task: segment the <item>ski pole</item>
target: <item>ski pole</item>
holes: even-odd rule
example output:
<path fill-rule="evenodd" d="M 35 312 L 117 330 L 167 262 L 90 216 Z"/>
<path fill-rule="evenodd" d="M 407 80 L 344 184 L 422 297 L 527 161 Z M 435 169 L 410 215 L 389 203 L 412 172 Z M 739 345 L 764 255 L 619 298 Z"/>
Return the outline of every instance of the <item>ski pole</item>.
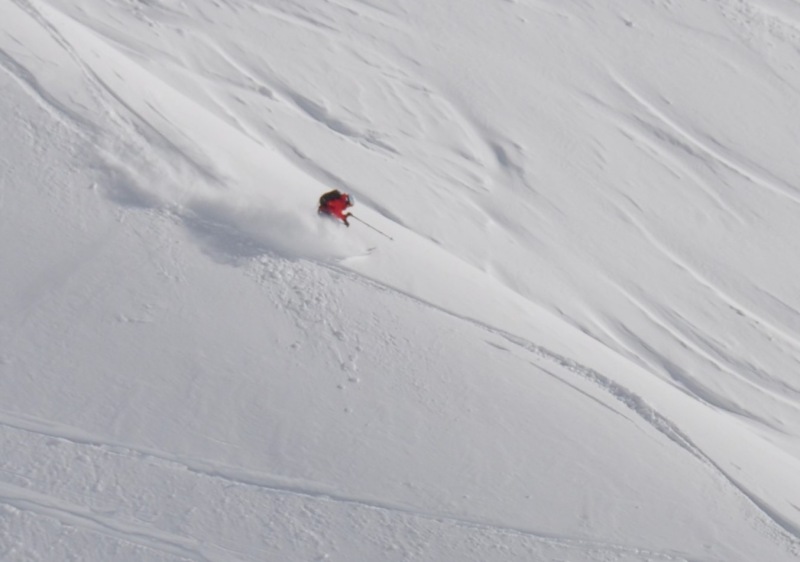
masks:
<path fill-rule="evenodd" d="M 368 227 L 389 239 L 393 241 L 394 239 L 390 236 L 374 227 L 368 223 L 360 219 L 351 213 L 350 212 L 349 217 L 357 220 Z"/>

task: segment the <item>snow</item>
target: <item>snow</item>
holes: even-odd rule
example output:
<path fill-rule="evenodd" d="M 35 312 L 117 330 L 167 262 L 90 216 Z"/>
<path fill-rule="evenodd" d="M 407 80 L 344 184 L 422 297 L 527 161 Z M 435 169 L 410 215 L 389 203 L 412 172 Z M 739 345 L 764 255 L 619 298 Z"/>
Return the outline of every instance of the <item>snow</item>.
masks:
<path fill-rule="evenodd" d="M 309 560 L 784 562 L 800 558 L 800 324 L 798 203 L 800 4 L 786 0 L 583 2 L 547 0 L 328 0 L 148 0 L 13 0 L 0 7 L 0 561 L 216 561 Z M 315 215 L 316 199 L 333 187 L 354 194 L 356 217 L 349 228 Z"/>

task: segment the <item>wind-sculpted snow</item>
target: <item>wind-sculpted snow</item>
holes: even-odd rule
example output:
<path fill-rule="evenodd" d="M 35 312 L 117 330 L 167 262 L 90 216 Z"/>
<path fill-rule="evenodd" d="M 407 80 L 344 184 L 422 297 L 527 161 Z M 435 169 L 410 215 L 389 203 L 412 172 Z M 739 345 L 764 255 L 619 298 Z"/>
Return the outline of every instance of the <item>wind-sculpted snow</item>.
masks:
<path fill-rule="evenodd" d="M 609 2 L 434 0 L 395 3 L 370 0 L 175 2 L 13 0 L 0 9 L 0 560 L 313 560 L 781 562 L 800 558 L 800 326 L 797 146 L 799 7 L 779 0 Z M 333 187 L 356 199 L 351 227 L 315 214 L 318 196 Z"/>

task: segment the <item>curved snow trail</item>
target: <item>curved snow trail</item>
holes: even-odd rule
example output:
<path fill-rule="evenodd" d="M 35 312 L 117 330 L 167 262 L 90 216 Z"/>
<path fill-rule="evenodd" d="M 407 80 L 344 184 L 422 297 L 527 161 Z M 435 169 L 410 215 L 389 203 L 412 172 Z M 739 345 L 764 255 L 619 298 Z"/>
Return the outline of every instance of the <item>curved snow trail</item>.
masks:
<path fill-rule="evenodd" d="M 367 278 L 437 311 L 476 325 L 482 329 L 501 336 L 511 343 L 531 352 L 536 356 L 565 368 L 580 377 L 593 383 L 667 438 L 701 462 L 711 467 L 728 484 L 745 498 L 757 509 L 782 533 L 788 547 L 796 554 L 800 555 L 800 525 L 795 524 L 787 513 L 793 513 L 792 500 L 782 494 L 786 491 L 780 483 L 788 481 L 795 472 L 800 470 L 800 462 L 776 448 L 772 449 L 783 461 L 764 460 L 761 464 L 769 466 L 776 462 L 781 464 L 779 471 L 784 477 L 776 477 L 773 481 L 778 485 L 770 493 L 772 500 L 766 500 L 757 493 L 743 480 L 734 476 L 731 471 L 723 468 L 723 464 L 735 467 L 752 454 L 745 444 L 731 456 L 731 451 L 721 455 L 709 450 L 711 442 L 725 442 L 728 432 L 724 423 L 733 421 L 729 416 L 710 409 L 702 402 L 656 380 L 651 380 L 655 385 L 645 384 L 646 395 L 665 403 L 671 413 L 665 415 L 652 405 L 638 393 L 616 379 L 620 377 L 608 376 L 575 360 L 561 355 L 516 333 L 506 331 L 486 321 L 470 316 L 464 316 L 430 301 L 381 281 L 377 281 L 366 274 Z M 707 417 L 705 429 L 696 425 L 683 429 L 673 419 L 687 419 L 697 415 Z M 620 374 L 627 371 L 635 373 L 640 370 L 637 366 L 626 365 L 627 360 L 623 359 L 613 368 L 605 367 Z M 689 436 L 694 433 L 702 434 L 702 445 L 697 445 L 698 439 Z M 781 508 L 772 504 L 778 497 L 785 505 Z M 763 483 L 756 483 L 759 488 L 763 488 Z M 643 371 L 637 375 L 647 377 Z M 664 400 L 668 395 L 671 400 Z"/>
<path fill-rule="evenodd" d="M 496 522 L 438 512 L 430 512 L 381 500 L 341 494 L 334 490 L 316 483 L 294 480 L 206 461 L 106 440 L 77 429 L 23 417 L 7 412 L 0 412 L 0 426 L 49 440 L 54 440 L 77 447 L 76 455 L 92 457 L 109 455 L 124 458 L 127 466 L 140 463 L 146 471 L 187 472 L 218 488 L 241 487 L 265 494 L 269 505 L 271 496 L 287 496 L 309 502 L 321 509 L 328 504 L 335 510 L 376 512 L 389 521 L 408 518 L 422 525 L 453 526 L 462 530 L 465 534 L 502 535 L 504 540 L 514 539 L 565 552 L 589 554 L 585 560 L 602 560 L 591 553 L 603 553 L 615 556 L 615 560 L 640 560 L 643 555 L 654 561 L 687 562 L 692 558 L 687 554 L 674 551 L 660 551 L 588 538 L 541 532 Z M 260 559 L 237 550 L 224 547 L 222 543 L 185 535 L 180 532 L 168 532 L 128 515 L 115 515 L 116 509 L 102 510 L 86 507 L 88 498 L 82 498 L 81 505 L 69 503 L 55 495 L 34 491 L 34 482 L 28 481 L 23 486 L 0 482 L 0 503 L 47 517 L 52 517 L 66 524 L 170 554 L 207 561 L 239 561 Z M 126 490 L 126 495 L 134 498 L 138 489 Z M 291 519 L 293 510 L 288 513 L 280 513 L 281 517 Z"/>
<path fill-rule="evenodd" d="M 364 81 L 339 80 L 350 90 L 340 98 L 306 75 L 287 75 L 250 63 L 234 46 L 207 41 L 198 58 L 207 52 L 225 64 L 195 73 L 213 82 L 215 70 L 247 75 L 232 95 L 216 85 L 200 86 L 195 75 L 180 87 L 154 70 L 154 61 L 142 60 L 66 14 L 72 8 L 20 1 L 0 8 L 27 26 L 32 20 L 76 70 L 87 98 L 111 124 L 89 126 L 82 112 L 69 107 L 9 52 L 0 55 L 6 69 L 76 132 L 100 137 L 100 165 L 119 172 L 117 202 L 174 213 L 205 250 L 224 263 L 240 265 L 262 255 L 308 256 L 301 239 L 311 244 L 320 236 L 339 237 L 324 254 L 337 253 L 350 271 L 499 337 L 543 361 L 589 382 L 706 467 L 765 516 L 765 525 L 797 554 L 796 489 L 797 460 L 742 421 L 720 413 L 588 341 L 590 337 L 564 326 L 564 320 L 533 304 L 544 301 L 557 311 L 559 299 L 537 298 L 536 274 L 523 270 L 528 258 L 540 266 L 572 266 L 571 272 L 597 278 L 576 248 L 594 235 L 587 230 L 570 242 L 543 234 L 544 228 L 556 228 L 561 218 L 578 222 L 604 208 L 602 193 L 597 206 L 569 207 L 583 195 L 554 180 L 595 178 L 598 169 L 609 165 L 604 133 L 593 130 L 592 146 L 574 141 L 566 132 L 578 122 L 557 111 L 542 134 L 552 133 L 559 149 L 589 163 L 562 175 L 538 176 L 564 163 L 508 122 L 485 122 L 477 107 L 494 107 L 491 97 L 465 103 L 432 78 L 436 68 L 414 71 L 421 61 L 375 48 L 354 56 L 360 47 L 386 45 L 376 31 L 373 43 L 346 39 L 335 9 L 357 15 L 369 10 L 371 22 L 392 27 L 397 19 L 363 3 L 293 4 L 277 9 L 235 1 L 213 7 L 250 15 L 249 8 L 274 16 L 315 47 L 348 54 L 373 70 Z M 215 488 L 249 486 L 306 503 L 323 504 L 331 510 L 380 512 L 371 520 L 419 517 L 427 528 L 438 525 L 460 527 L 457 535 L 501 533 L 576 550 L 588 557 L 595 548 L 604 556 L 686 557 L 666 551 L 650 555 L 614 542 L 580 543 L 576 535 L 550 537 L 515 526 L 429 510 L 416 510 L 394 502 L 333 491 L 312 483 L 283 481 L 267 474 L 135 446 L 120 453 L 132 465 L 138 455 L 176 465 L 169 469 L 213 480 Z M 391 256 L 381 248 L 367 258 L 341 240 L 341 233 L 302 219 L 324 182 L 364 190 L 365 218 L 400 235 Z M 668 120 L 631 85 L 617 84 L 617 89 L 640 105 L 672 139 L 704 159 L 756 185 L 795 200 L 791 188 L 763 169 Z M 767 312 L 736 298 L 662 243 L 658 261 L 677 269 L 752 325 L 795 349 L 796 338 Z M 110 530 L 161 546 L 174 555 L 197 546 L 172 533 L 152 534 L 148 526 L 128 528 L 114 520 Z M 52 512 L 90 529 L 103 524 L 102 517 L 54 498 Z M 538 191 L 537 224 L 522 220 L 525 203 L 501 208 L 505 195 Z M 47 510 L 48 496 L 29 497 L 13 487 L 6 489 L 9 503 Z M 504 32 L 522 24 L 524 3 L 505 3 L 501 12 Z M 680 343 L 694 342 L 646 303 L 643 310 Z M 742 222 L 742 214 L 700 180 L 713 205 Z M 335 341 L 327 343 L 344 370 L 357 364 L 358 354 L 348 356 Z M 390 183 L 386 177 L 406 167 L 393 186 L 400 195 L 367 186 Z M 84 436 L 93 455 L 117 444 Z M 466 193 L 472 197 L 453 213 L 448 199 Z M 402 208 L 397 198 L 420 199 L 425 209 Z M 519 249 L 496 261 L 491 254 L 498 246 Z M 700 344 L 688 346 L 689 354 L 714 359 Z M 555 88 L 547 95 L 572 99 L 573 89 Z M 476 81 L 449 87 L 471 92 L 484 86 Z M 570 293 L 552 283 L 552 294 L 569 302 Z M 357 245 L 366 245 L 370 237 L 350 228 Z M 367 153 L 379 163 L 359 175 Z M 192 64 L 160 68 L 181 76 Z M 312 255 L 316 264 L 341 272 L 329 260 Z M 742 432 L 741 443 L 721 445 L 725 437 Z M 279 214 L 265 211 L 285 192 Z M 599 302 L 584 298 L 589 317 Z M 642 237 L 635 224 L 625 226 L 628 235 Z M 265 149 L 275 137 L 283 152 Z M 533 86 L 533 100 L 550 99 Z M 151 4 L 130 9 L 161 10 L 164 6 Z M 218 551 L 201 550 L 198 556 L 217 557 Z M 568 105 L 544 105 L 542 113 Z M 468 217 L 462 222 L 452 220 L 452 214 Z M 189 378 L 187 389 L 200 393 Z M 375 116 L 387 109 L 385 122 Z M 122 319 L 137 317 L 123 310 Z"/>
<path fill-rule="evenodd" d="M 54 497 L 0 482 L 0 503 L 22 511 L 28 511 L 40 516 L 53 518 L 65 525 L 103 534 L 124 542 L 130 542 L 154 550 L 188 559 L 210 562 L 242 562 L 240 557 L 231 558 L 231 552 L 202 545 L 200 539 L 186 538 L 140 524 L 125 522 L 112 517 L 104 516 L 82 506 L 70 504 Z"/>
<path fill-rule="evenodd" d="M 790 538 L 794 553 L 800 554 L 800 528 L 778 510 L 762 499 L 730 473 L 722 468 L 720 462 L 715 462 L 713 458 L 699 447 L 673 422 L 661 414 L 638 395 L 607 377 L 570 359 L 565 358 L 535 344 L 522 340 L 510 334 L 503 334 L 508 340 L 544 358 L 567 368 L 572 372 L 596 384 L 622 403 L 642 419 L 683 449 L 687 451 L 699 460 L 713 467 L 728 483 L 745 497 Z M 728 462 L 727 458 L 721 462 Z"/>

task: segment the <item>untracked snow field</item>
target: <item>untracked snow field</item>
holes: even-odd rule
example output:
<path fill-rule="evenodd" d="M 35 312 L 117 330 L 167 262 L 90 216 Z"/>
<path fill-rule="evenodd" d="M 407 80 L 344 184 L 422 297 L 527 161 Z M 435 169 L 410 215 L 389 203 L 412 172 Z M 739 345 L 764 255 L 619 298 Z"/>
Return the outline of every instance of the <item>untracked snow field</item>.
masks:
<path fill-rule="evenodd" d="M 800 5 L 787 0 L 0 0 L 0 561 L 429 562 L 789 562 L 800 558 Z M 351 228 L 316 216 L 317 197 L 333 187 L 355 196 Z"/>

